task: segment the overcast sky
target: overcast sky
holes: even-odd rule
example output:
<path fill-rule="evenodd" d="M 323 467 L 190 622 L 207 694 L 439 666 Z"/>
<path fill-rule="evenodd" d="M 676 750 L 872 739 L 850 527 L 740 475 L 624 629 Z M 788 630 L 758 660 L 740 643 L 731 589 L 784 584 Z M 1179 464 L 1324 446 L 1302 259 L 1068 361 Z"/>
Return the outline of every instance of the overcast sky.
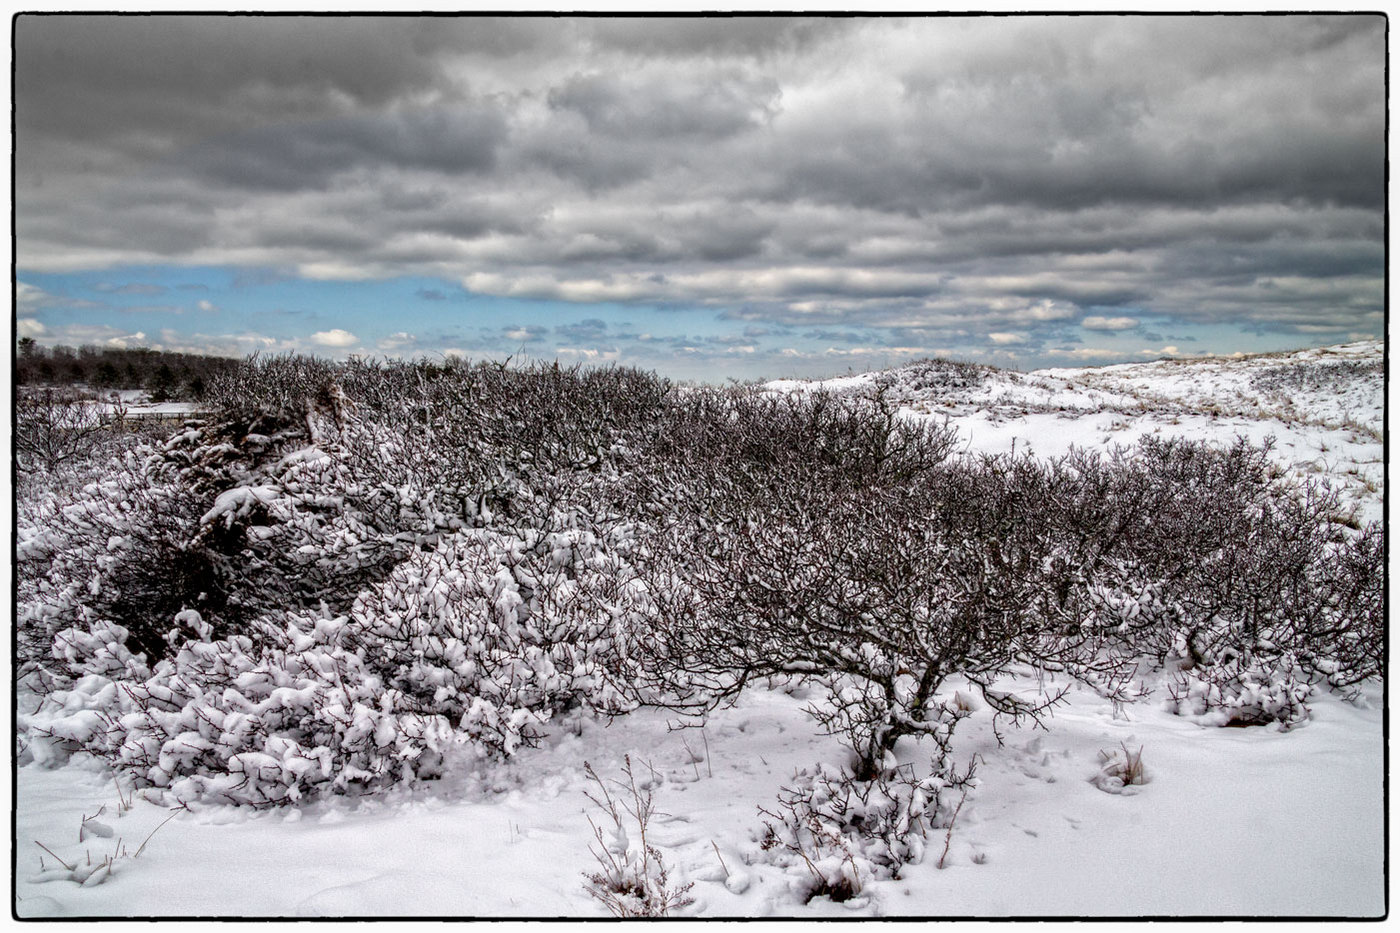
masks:
<path fill-rule="evenodd" d="M 17 332 L 47 343 L 120 343 L 233 354 L 293 349 L 329 355 L 454 353 L 628 363 L 707 380 L 859 371 L 935 354 L 1023 367 L 1302 347 L 1383 335 L 1386 22 L 1378 16 L 839 18 L 259 18 L 22 16 L 15 25 Z"/>

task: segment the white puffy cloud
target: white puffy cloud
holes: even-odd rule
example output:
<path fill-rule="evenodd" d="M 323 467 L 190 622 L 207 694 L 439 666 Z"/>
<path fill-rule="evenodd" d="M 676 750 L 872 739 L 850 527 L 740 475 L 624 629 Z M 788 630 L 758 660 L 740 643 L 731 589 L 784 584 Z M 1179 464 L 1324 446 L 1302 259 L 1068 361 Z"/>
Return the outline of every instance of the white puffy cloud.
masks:
<path fill-rule="evenodd" d="M 355 345 L 360 340 L 357 336 L 345 330 L 337 328 L 311 334 L 309 339 L 318 346 L 333 348 L 345 348 Z"/>
<path fill-rule="evenodd" d="M 1094 315 L 1086 317 L 1080 322 L 1080 326 L 1088 330 L 1105 331 L 1114 331 L 1130 329 L 1138 326 L 1139 322 L 1136 318 L 1126 317 L 1107 317 Z"/>
<path fill-rule="evenodd" d="M 378 339 L 375 344 L 378 349 L 387 353 L 393 353 L 414 347 L 417 343 L 417 337 L 411 333 L 400 331 Z M 338 345 L 347 346 L 357 341 L 353 335 L 346 335 L 351 338 L 347 343 Z"/>

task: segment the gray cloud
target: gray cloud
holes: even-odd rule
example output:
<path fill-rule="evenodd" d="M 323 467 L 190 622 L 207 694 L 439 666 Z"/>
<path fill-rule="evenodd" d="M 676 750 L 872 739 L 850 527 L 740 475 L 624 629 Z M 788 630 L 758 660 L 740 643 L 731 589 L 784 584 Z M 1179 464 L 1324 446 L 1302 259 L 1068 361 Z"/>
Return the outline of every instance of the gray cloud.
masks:
<path fill-rule="evenodd" d="M 694 83 L 673 83 L 635 72 L 624 75 L 597 73 L 576 75 L 548 92 L 547 99 L 550 107 L 580 114 L 589 130 L 605 137 L 629 139 L 640 137 L 717 140 L 754 128 L 770 117 L 780 89 L 772 78 L 753 76 L 737 70 L 710 72 Z"/>
<path fill-rule="evenodd" d="M 598 341 L 606 338 L 608 329 L 607 323 L 600 319 L 586 319 L 575 323 L 555 326 L 554 331 L 562 337 L 574 341 Z"/>
<path fill-rule="evenodd" d="M 544 340 L 549 333 L 549 329 L 539 325 L 511 325 L 501 328 L 501 332 L 508 340 L 520 343 L 534 343 Z"/>
<path fill-rule="evenodd" d="M 20 16 L 15 28 L 16 218 L 20 270 L 55 270 L 173 262 L 337 276 L 418 274 L 446 278 L 484 295 L 704 309 L 761 330 L 826 328 L 872 347 L 967 345 L 1067 345 L 1079 325 L 1150 316 L 1163 330 L 1210 322 L 1287 333 L 1379 331 L 1384 306 L 1385 20 L 1377 16 L 834 18 L 293 18 Z M 600 341 L 573 324 L 553 336 Z"/>
<path fill-rule="evenodd" d="M 139 283 L 133 282 L 120 285 L 113 283 L 99 283 L 93 287 L 98 291 L 116 295 L 132 295 L 151 296 L 164 294 L 167 290 L 165 286 L 151 283 Z"/>
<path fill-rule="evenodd" d="M 232 128 L 267 119 L 272 113 L 295 119 L 331 114 L 343 100 L 370 107 L 389 103 L 406 93 L 431 88 L 438 79 L 441 60 L 427 53 L 448 39 L 434 37 L 440 23 L 420 19 L 181 16 L 21 16 L 16 23 L 16 113 L 22 124 L 77 139 L 128 134 L 134 129 L 166 136 L 198 133 L 213 127 Z"/>
<path fill-rule="evenodd" d="M 723 16 L 688 19 L 647 19 L 613 18 L 585 21 L 582 30 L 596 47 L 615 51 L 630 56 L 764 57 L 775 53 L 809 47 L 842 30 L 846 25 L 839 20 L 787 17 L 745 17 L 734 19 Z"/>
<path fill-rule="evenodd" d="M 242 189 L 296 190 L 325 186 L 333 176 L 356 168 L 382 166 L 433 171 L 450 176 L 489 169 L 504 138 L 506 124 L 499 114 L 486 107 L 456 106 L 382 115 L 374 114 L 271 127 L 216 137 L 174 154 L 169 161 L 211 181 L 226 183 Z"/>

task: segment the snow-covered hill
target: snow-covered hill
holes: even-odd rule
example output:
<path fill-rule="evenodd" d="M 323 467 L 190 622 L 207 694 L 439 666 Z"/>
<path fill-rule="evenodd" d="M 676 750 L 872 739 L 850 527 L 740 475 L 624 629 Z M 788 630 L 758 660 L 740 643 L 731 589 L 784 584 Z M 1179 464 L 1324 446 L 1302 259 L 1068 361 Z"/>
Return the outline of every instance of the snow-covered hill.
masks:
<path fill-rule="evenodd" d="M 969 450 L 993 453 L 1029 450 L 1040 456 L 1057 457 L 1073 447 L 1101 448 L 1133 444 L 1145 434 L 1228 441 L 1239 435 L 1257 443 L 1273 437 L 1275 462 L 1295 476 L 1321 478 L 1333 484 L 1361 523 L 1381 519 L 1383 511 L 1384 463 L 1384 344 L 1377 340 L 1293 352 L 1226 358 L 1173 359 L 1090 368 L 1056 368 L 1023 373 L 933 360 L 888 371 L 813 382 L 782 380 L 767 383 L 768 388 L 785 391 L 867 392 L 882 382 L 888 383 L 909 414 L 948 420 L 957 427 Z"/>

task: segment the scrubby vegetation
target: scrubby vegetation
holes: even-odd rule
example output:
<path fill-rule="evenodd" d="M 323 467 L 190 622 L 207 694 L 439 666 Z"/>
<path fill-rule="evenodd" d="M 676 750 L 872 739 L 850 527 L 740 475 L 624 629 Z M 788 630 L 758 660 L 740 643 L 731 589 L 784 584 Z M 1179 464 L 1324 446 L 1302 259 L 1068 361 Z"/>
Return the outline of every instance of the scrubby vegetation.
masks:
<path fill-rule="evenodd" d="M 439 775 L 456 747 L 504 758 L 540 740 L 564 711 L 617 716 L 648 703 L 698 715 L 756 683 L 805 682 L 815 722 L 851 747 L 850 768 L 805 775 L 770 814 L 769 852 L 806 861 L 817 893 L 853 895 L 861 872 L 892 872 L 923 855 L 925 834 L 953 819 L 948 790 L 966 787 L 971 772 L 954 768 L 952 738 L 971 701 L 948 688 L 955 677 L 1006 722 L 1040 721 L 1076 681 L 1124 703 L 1141 697 L 1152 673 L 1178 712 L 1225 725 L 1297 724 L 1314 689 L 1348 690 L 1383 673 L 1384 541 L 1380 527 L 1348 528 L 1326 487 L 1284 481 L 1260 447 L 1149 440 L 1106 457 L 1081 453 L 1059 460 L 961 454 L 950 427 L 905 417 L 889 384 L 855 396 L 682 388 L 637 370 L 462 363 L 330 363 L 287 357 L 246 361 L 207 385 L 209 417 L 74 467 L 82 481 L 23 485 L 18 505 L 17 631 L 21 760 L 58 761 L 80 749 L 106 758 L 131 781 L 178 799 L 272 806 L 324 793 L 358 793 Z M 893 767 L 896 742 L 921 736 L 932 766 L 918 775 Z M 979 379 L 976 369 L 929 363 L 928 379 Z M 1009 690 L 1012 677 L 1039 673 L 1040 692 Z"/>
<path fill-rule="evenodd" d="M 1272 366 L 1261 370 L 1254 374 L 1251 380 L 1254 386 L 1262 391 L 1284 393 L 1292 391 L 1315 389 L 1335 386 L 1360 377 L 1380 378 L 1384 376 L 1384 367 L 1380 362 L 1365 360 L 1321 360 Z"/>

